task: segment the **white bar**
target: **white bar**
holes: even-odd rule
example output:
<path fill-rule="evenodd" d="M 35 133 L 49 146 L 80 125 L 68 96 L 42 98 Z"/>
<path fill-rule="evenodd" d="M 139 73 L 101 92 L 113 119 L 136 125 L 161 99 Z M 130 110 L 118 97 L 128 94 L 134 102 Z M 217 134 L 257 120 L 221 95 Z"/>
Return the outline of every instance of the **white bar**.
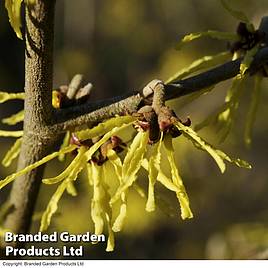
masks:
<path fill-rule="evenodd" d="M 156 268 L 165 266 L 166 267 L 179 268 L 177 267 L 190 268 L 194 267 L 203 268 L 211 267 L 215 268 L 236 267 L 250 268 L 255 267 L 268 268 L 268 261 L 264 260 L 233 260 L 235 261 L 227 260 L 223 261 L 219 260 L 158 260 L 22 260 L 18 261 L 12 260 L 0 260 L 0 267 L 10 267 L 14 268 L 29 267 L 52 267 L 56 268 L 65 267 L 81 267 L 85 268 L 92 267 L 98 267 L 121 268 L 132 268 L 136 268 L 138 264 L 141 267 L 151 267 Z"/>

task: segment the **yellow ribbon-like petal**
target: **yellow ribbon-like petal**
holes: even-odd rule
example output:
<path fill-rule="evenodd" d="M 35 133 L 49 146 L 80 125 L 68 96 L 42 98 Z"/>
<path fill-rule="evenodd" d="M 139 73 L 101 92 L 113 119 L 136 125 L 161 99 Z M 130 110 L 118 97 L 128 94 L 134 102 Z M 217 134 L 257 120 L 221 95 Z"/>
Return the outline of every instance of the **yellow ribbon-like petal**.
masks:
<path fill-rule="evenodd" d="M 125 158 L 123 163 L 123 167 L 122 171 L 123 181 L 112 198 L 110 202 L 112 204 L 118 200 L 123 192 L 129 188 L 133 183 L 136 179 L 138 170 L 140 169 L 143 157 L 146 151 L 147 144 L 149 139 L 149 132 L 147 131 L 145 132 L 138 132 L 133 141 Z"/>
<path fill-rule="evenodd" d="M 108 133 L 117 127 L 121 127 L 128 126 L 136 120 L 134 117 L 130 116 L 117 116 L 115 117 L 110 119 L 104 122 L 98 124 L 97 126 L 90 129 L 80 131 L 76 133 L 78 138 L 81 140 L 85 140 L 104 135 L 104 134 Z"/>
<path fill-rule="evenodd" d="M 121 194 L 121 202 L 120 206 L 119 213 L 115 219 L 113 224 L 112 227 L 113 232 L 118 232 L 122 230 L 127 214 L 127 205 L 126 200 L 127 190 Z M 117 155 L 114 150 L 109 150 L 107 155 L 110 163 L 111 163 L 114 169 L 112 172 L 110 169 L 111 175 L 109 176 L 113 178 L 115 177 L 119 178 L 118 179 L 120 184 L 122 184 L 123 180 L 122 175 L 122 164 L 121 160 Z"/>
<path fill-rule="evenodd" d="M 5 179 L 1 180 L 0 181 L 0 189 L 1 189 L 5 186 L 10 183 L 16 178 L 26 173 L 27 173 L 41 165 L 55 158 L 59 155 L 63 153 L 68 153 L 76 149 L 76 147 L 75 145 L 71 145 L 59 151 L 46 156 L 40 160 L 28 166 L 21 170 L 6 177 Z"/>
<path fill-rule="evenodd" d="M 24 119 L 24 110 L 20 111 L 18 113 L 14 114 L 9 117 L 2 119 L 2 121 L 4 124 L 13 125 L 17 124 L 18 123 L 23 121 Z"/>
<path fill-rule="evenodd" d="M 150 212 L 155 210 L 155 203 L 154 186 L 156 182 L 158 174 L 160 169 L 161 155 L 161 147 L 163 135 L 163 132 L 161 132 L 161 137 L 157 144 L 154 145 L 152 154 L 150 157 L 148 170 L 149 174 L 148 194 L 148 198 L 146 204 L 146 211 Z"/>
<path fill-rule="evenodd" d="M 189 199 L 187 194 L 182 180 L 177 169 L 174 157 L 174 151 L 172 143 L 172 138 L 170 135 L 166 135 L 164 139 L 164 142 L 167 156 L 171 170 L 172 179 L 174 184 L 180 189 L 176 193 L 177 197 L 179 201 L 181 209 L 181 217 L 183 220 L 192 218 L 193 216 L 192 212 L 190 208 Z"/>
<path fill-rule="evenodd" d="M 211 30 L 207 30 L 209 31 L 201 32 L 191 33 L 183 37 L 183 39 L 176 44 L 176 48 L 177 50 L 181 49 L 184 45 L 194 40 L 204 37 L 210 37 L 215 39 L 233 41 L 237 41 L 239 40 L 239 36 L 238 35 L 231 32 L 222 32 Z"/>
<path fill-rule="evenodd" d="M 104 197 L 105 193 L 101 183 L 102 173 L 102 168 L 96 164 L 92 164 L 92 170 L 93 188 L 93 196 L 91 204 L 91 217 L 94 223 L 95 227 L 95 231 L 94 233 L 98 235 L 103 233 L 104 222 L 103 215 L 102 200 Z"/>
<path fill-rule="evenodd" d="M 22 39 L 21 26 L 21 6 L 22 0 L 5 0 L 5 6 L 8 12 L 9 20 L 12 27 L 16 34 L 19 39 Z"/>
<path fill-rule="evenodd" d="M 20 152 L 21 142 L 22 142 L 22 138 L 18 138 L 10 149 L 6 154 L 3 160 L 2 161 L 3 166 L 7 167 L 11 164 L 13 160 L 17 158 Z"/>
<path fill-rule="evenodd" d="M 215 161 L 217 164 L 221 172 L 224 173 L 226 166 L 224 162 L 224 160 L 231 162 L 237 165 L 238 167 L 251 168 L 250 163 L 249 165 L 246 161 L 239 159 L 235 159 L 231 158 L 228 156 L 223 152 L 219 150 L 214 148 L 200 137 L 196 132 L 189 127 L 185 126 L 182 123 L 178 122 L 176 124 L 177 128 L 181 131 L 184 136 L 191 141 L 196 148 L 200 149 L 209 153 Z"/>
<path fill-rule="evenodd" d="M 165 83 L 171 83 L 177 80 L 182 79 L 196 72 L 213 67 L 219 64 L 221 64 L 230 59 L 231 59 L 232 56 L 230 52 L 226 51 L 227 52 L 222 52 L 218 54 L 210 56 L 205 56 L 193 62 L 188 66 L 179 71 L 175 74 L 165 81 Z"/>
<path fill-rule="evenodd" d="M 42 182 L 45 184 L 53 184 L 57 183 L 61 181 L 69 176 L 71 172 L 77 168 L 77 166 L 81 165 L 81 163 L 85 163 L 86 161 L 85 162 L 86 156 L 85 158 L 85 153 L 87 150 L 87 148 L 83 146 L 79 148 L 78 153 L 76 156 L 64 171 L 57 176 L 52 178 L 43 179 Z"/>
<path fill-rule="evenodd" d="M 23 136 L 23 131 L 10 131 L 0 130 L 0 137 L 19 137 Z"/>
<path fill-rule="evenodd" d="M 9 100 L 17 99 L 22 100 L 24 100 L 25 96 L 25 93 L 21 92 L 22 93 L 12 93 L 4 92 L 0 91 L 0 103 L 3 103 Z"/>
<path fill-rule="evenodd" d="M 77 196 L 77 191 L 74 185 L 74 182 L 73 181 L 69 181 L 69 182 L 66 189 L 67 193 L 71 195 L 72 196 Z"/>
<path fill-rule="evenodd" d="M 68 185 L 68 181 L 66 180 L 64 180 L 58 187 L 56 191 L 53 195 L 49 202 L 47 207 L 46 210 L 42 216 L 40 228 L 41 233 L 42 232 L 47 230 L 50 224 L 53 214 L 57 211 L 58 207 L 58 203 L 62 196 Z"/>

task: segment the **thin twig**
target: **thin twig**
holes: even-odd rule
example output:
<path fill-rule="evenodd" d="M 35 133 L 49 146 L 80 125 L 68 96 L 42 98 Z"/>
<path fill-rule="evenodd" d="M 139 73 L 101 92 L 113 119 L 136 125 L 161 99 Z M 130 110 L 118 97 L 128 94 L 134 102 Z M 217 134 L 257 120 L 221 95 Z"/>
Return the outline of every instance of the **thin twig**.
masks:
<path fill-rule="evenodd" d="M 55 111 L 54 116 L 54 122 L 51 128 L 55 133 L 64 131 L 84 128 L 86 126 L 92 126 L 104 120 L 112 117 L 118 114 L 129 114 L 137 112 L 141 105 L 141 104 L 145 99 L 150 97 L 148 93 L 144 98 L 142 90 L 139 92 L 95 102 L 88 102 L 79 106 L 71 107 L 64 109 Z M 181 97 L 198 91 L 234 77 L 239 73 L 239 69 L 242 58 L 228 62 L 210 70 L 186 79 L 165 85 L 165 99 L 169 100 Z M 250 67 L 249 72 L 252 74 L 258 71 L 262 66 L 268 62 L 268 46 L 260 50 L 256 55 L 254 60 Z"/>

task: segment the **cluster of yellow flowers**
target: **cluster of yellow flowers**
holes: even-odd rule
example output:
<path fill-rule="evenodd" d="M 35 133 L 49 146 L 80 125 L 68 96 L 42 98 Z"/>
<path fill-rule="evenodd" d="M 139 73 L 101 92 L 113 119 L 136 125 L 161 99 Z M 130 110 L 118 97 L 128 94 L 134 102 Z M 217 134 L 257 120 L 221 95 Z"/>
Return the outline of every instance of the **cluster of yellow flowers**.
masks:
<path fill-rule="evenodd" d="M 225 51 L 215 55 L 205 56 L 195 61 L 189 66 L 184 68 L 169 78 L 166 82 L 167 83 L 173 82 L 177 80 L 182 79 L 194 74 L 222 64 L 229 60 L 235 60 L 240 57 L 244 57 L 240 65 L 240 71 L 238 75 L 233 78 L 232 84 L 228 91 L 223 104 L 214 111 L 202 122 L 195 126 L 195 130 L 197 131 L 211 124 L 216 125 L 219 132 L 220 142 L 224 141 L 230 132 L 235 122 L 240 102 L 244 89 L 245 82 L 249 76 L 248 72 L 247 72 L 257 52 L 264 45 L 264 34 L 258 30 L 255 29 L 254 26 L 243 12 L 232 9 L 229 5 L 227 0 L 221 0 L 222 5 L 232 16 L 240 21 L 237 29 L 237 33 L 227 32 L 222 32 L 211 30 L 203 32 L 191 33 L 187 35 L 180 41 L 178 43 L 176 47 L 179 51 L 185 44 L 203 37 L 210 37 L 216 39 L 232 42 L 229 51 Z M 260 97 L 261 82 L 263 78 L 263 73 L 260 71 L 254 75 L 254 87 L 251 93 L 251 101 L 245 121 L 244 141 L 246 145 L 250 146 L 253 126 L 256 117 L 256 113 Z M 189 97 L 189 102 L 212 90 L 214 87 L 210 87 L 193 94 Z M 267 74 L 268 66 L 263 66 L 265 74 Z"/>
<path fill-rule="evenodd" d="M 135 185 L 139 170 L 143 168 L 148 171 L 148 190 L 147 201 L 145 209 L 150 212 L 155 210 L 155 202 L 154 187 L 157 181 L 175 193 L 180 204 L 182 219 L 193 218 L 186 191 L 175 162 L 172 141 L 172 137 L 169 133 L 161 132 L 160 139 L 152 145 L 149 139 L 149 132 L 140 128 L 134 130 L 133 125 L 140 124 L 136 116 L 118 116 L 99 124 L 95 128 L 83 130 L 71 135 L 67 132 L 60 150 L 49 155 L 37 162 L 11 175 L 0 181 L 0 190 L 19 176 L 57 157 L 63 159 L 66 154 L 76 152 L 75 157 L 64 171 L 55 177 L 42 180 L 44 184 L 52 184 L 61 183 L 51 198 L 41 220 L 40 231 L 46 231 L 50 224 L 52 216 L 57 210 L 59 201 L 65 191 L 74 196 L 77 194 L 74 183 L 83 169 L 87 170 L 88 182 L 93 191 L 91 206 L 91 218 L 94 223 L 96 234 L 101 234 L 106 223 L 108 235 L 107 251 L 114 250 L 114 232 L 118 232 L 122 229 L 127 213 L 127 199 L 129 188 Z M 173 125 L 198 148 L 208 152 L 214 159 L 218 165 L 221 172 L 225 171 L 225 160 L 242 167 L 250 168 L 249 164 L 239 159 L 232 159 L 220 150 L 215 149 L 201 138 L 189 127 L 184 125 L 179 120 Z M 124 157 L 117 152 L 116 147 L 121 143 L 120 134 L 123 130 L 136 131 L 136 133 Z M 3 165 L 8 166 L 19 154 L 21 138 L 19 138 L 4 157 Z M 16 98 L 23 98 L 22 93 L 16 94 L 11 94 L 0 92 L 0 102 Z M 167 159 L 169 164 L 170 174 L 165 174 L 161 165 L 163 157 Z M 115 216 L 114 205 L 119 202 L 120 206 L 119 214 Z M 5 136 L 17 136 L 12 132 L 1 131 L 0 135 L 5 132 Z M 116 177 L 117 186 L 113 193 L 111 187 Z M 119 140 L 119 144 L 112 145 L 113 140 Z M 22 121 L 19 119 L 12 122 Z"/>

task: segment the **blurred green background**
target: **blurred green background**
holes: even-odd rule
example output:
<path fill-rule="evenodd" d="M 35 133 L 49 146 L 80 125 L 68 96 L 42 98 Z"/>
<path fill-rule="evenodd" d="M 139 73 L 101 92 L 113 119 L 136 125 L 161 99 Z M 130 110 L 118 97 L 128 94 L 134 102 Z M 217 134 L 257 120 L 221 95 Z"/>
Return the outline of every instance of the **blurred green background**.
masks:
<path fill-rule="evenodd" d="M 104 245 L 96 245 L 85 248 L 85 259 L 233 259 L 268 258 L 268 182 L 267 169 L 268 153 L 267 88 L 268 82 L 264 81 L 260 104 L 254 130 L 253 143 L 250 149 L 246 149 L 243 143 L 243 130 L 252 88 L 252 80 L 247 85 L 234 129 L 224 144 L 217 144 L 217 135 L 214 128 L 210 127 L 201 132 L 202 136 L 212 143 L 231 155 L 240 157 L 250 162 L 254 166 L 251 171 L 228 166 L 226 174 L 221 175 L 212 159 L 207 154 L 198 151 L 182 138 L 176 141 L 176 159 L 189 195 L 194 216 L 193 220 L 183 221 L 179 217 L 180 211 L 174 194 L 159 187 L 158 191 L 161 198 L 168 202 L 169 212 L 159 209 L 154 213 L 145 212 L 145 201 L 133 191 L 130 192 L 128 217 L 123 231 L 116 235 L 116 248 L 114 252 L 106 253 Z M 93 82 L 92 100 L 110 97 L 142 88 L 147 82 L 155 78 L 166 79 L 180 69 L 201 56 L 214 54 L 226 50 L 226 43 L 208 39 L 196 42 L 179 51 L 174 50 L 174 45 L 185 33 L 207 30 L 235 31 L 237 23 L 221 6 L 220 1 L 210 0 L 116 0 L 112 1 L 104 0 L 57 0 L 55 38 L 54 87 L 67 84 L 75 73 L 83 73 L 87 81 Z M 24 83 L 24 59 L 23 42 L 17 39 L 9 24 L 3 0 L 0 5 L 0 91 L 22 91 Z M 73 233 L 79 233 L 93 230 L 90 215 L 90 198 L 85 178 L 77 181 L 79 195 L 75 198 L 65 195 L 61 201 L 58 213 L 53 219 L 50 231 L 69 231 Z M 169 103 L 181 117 L 189 115 L 194 124 L 199 122 L 223 102 L 230 80 L 218 85 L 215 90 L 180 110 L 180 101 L 175 100 Z M 268 14 L 268 0 L 240 0 L 232 2 L 234 7 L 244 11 L 257 27 L 262 16 Z M 55 188 L 50 186 L 42 186 L 36 212 L 43 211 Z M 21 102 L 9 102 L 1 105 L 0 112 L 1 119 L 21 109 Z M 45 175 L 51 175 L 61 171 L 64 166 L 56 161 L 48 165 Z M 1 154 L 4 154 L 13 140 L 0 138 Z M 1 178 L 14 171 L 15 165 L 8 169 L 0 168 Z M 10 186 L 1 191 L 0 198 L 1 203 L 5 200 L 10 190 Z M 139 180 L 142 185 L 147 186 L 147 178 L 141 176 Z M 40 220 L 36 220 L 31 231 L 37 231 Z M 23 126 L 17 126 L 9 129 L 19 129 Z M 1 124 L 1 129 L 7 128 Z"/>

